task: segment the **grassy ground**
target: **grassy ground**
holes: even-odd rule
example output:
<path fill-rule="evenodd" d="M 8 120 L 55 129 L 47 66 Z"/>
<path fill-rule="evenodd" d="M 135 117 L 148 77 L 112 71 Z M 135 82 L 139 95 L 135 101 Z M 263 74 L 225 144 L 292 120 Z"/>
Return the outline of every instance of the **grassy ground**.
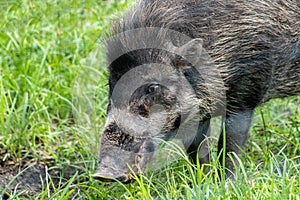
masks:
<path fill-rule="evenodd" d="M 70 198 L 79 199 L 300 199 L 300 119 L 299 96 L 283 100 L 274 100 L 257 109 L 247 147 L 240 159 L 243 164 L 235 182 L 228 180 L 215 183 L 217 164 L 212 163 L 212 171 L 209 176 L 204 175 L 199 167 L 191 165 L 185 156 L 178 162 L 155 173 L 139 177 L 135 183 L 127 185 L 119 183 L 102 183 L 91 178 L 97 164 L 98 138 L 105 119 L 105 108 L 107 96 L 107 75 L 101 41 L 109 29 L 109 23 L 114 15 L 121 12 L 134 1 L 81 1 L 77 0 L 63 1 L 12 1 L 0 1 L 0 148 L 0 198 L 7 199 L 66 199 Z"/>

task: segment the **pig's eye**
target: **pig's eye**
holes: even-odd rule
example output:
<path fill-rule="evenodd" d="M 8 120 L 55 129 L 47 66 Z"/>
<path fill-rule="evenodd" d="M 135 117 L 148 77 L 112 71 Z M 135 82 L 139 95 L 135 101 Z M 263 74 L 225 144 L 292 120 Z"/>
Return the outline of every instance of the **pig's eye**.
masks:
<path fill-rule="evenodd" d="M 160 85 L 156 84 L 153 84 L 149 86 L 147 92 L 149 94 L 160 93 L 161 89 Z"/>

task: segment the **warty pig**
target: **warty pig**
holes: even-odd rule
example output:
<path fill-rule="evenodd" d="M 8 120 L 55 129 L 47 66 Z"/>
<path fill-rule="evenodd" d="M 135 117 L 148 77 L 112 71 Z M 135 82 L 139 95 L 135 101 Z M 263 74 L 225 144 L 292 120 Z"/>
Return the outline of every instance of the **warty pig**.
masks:
<path fill-rule="evenodd" d="M 219 151 L 226 150 L 225 162 L 228 176 L 234 169 L 234 165 L 229 156 L 232 152 L 239 154 L 246 141 L 255 107 L 273 98 L 284 97 L 298 94 L 300 89 L 300 7 L 296 0 L 141 0 L 134 8 L 113 25 L 113 36 L 107 40 L 107 57 L 109 76 L 109 103 L 107 109 L 107 121 L 101 136 L 100 147 L 99 167 L 94 177 L 103 180 L 117 179 L 126 182 L 130 180 L 130 169 L 138 173 L 147 169 L 149 163 L 155 162 L 154 154 L 164 145 L 164 141 L 179 141 L 194 160 L 198 159 L 197 154 L 198 145 L 205 139 L 212 116 L 222 115 L 226 133 L 221 132 L 218 147 Z M 208 153 L 199 153 L 200 163 L 209 162 Z M 226 149 L 223 145 L 225 137 L 226 139 Z"/>

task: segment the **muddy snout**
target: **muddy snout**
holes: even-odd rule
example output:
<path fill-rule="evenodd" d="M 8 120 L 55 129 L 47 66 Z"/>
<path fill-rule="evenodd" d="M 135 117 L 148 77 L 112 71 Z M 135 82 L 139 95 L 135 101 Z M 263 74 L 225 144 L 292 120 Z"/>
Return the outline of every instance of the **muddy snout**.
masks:
<path fill-rule="evenodd" d="M 119 181 L 125 183 L 130 183 L 132 179 L 130 174 L 124 171 L 117 171 L 117 170 L 113 168 L 108 166 L 102 166 L 104 165 L 100 166 L 96 172 L 93 176 L 93 178 L 104 182 L 108 182 Z"/>
<path fill-rule="evenodd" d="M 100 154 L 100 158 L 97 170 L 93 176 L 93 178 L 104 182 L 119 181 L 125 183 L 129 183 L 133 181 L 133 177 L 138 174 L 143 173 L 153 153 L 153 152 L 144 153 L 140 152 L 133 152 L 125 151 L 118 148 L 114 147 L 109 150 L 109 153 Z M 140 148 L 142 151 L 144 148 L 144 144 Z"/>
<path fill-rule="evenodd" d="M 135 171 L 134 163 L 135 165 L 134 161 L 136 156 L 134 153 L 130 152 L 123 151 L 122 149 L 115 148 L 111 148 L 108 153 L 103 153 L 100 157 L 98 168 L 94 175 L 93 176 L 95 179 L 107 182 L 110 181 L 120 181 L 125 183 L 131 181 L 130 168 Z"/>
<path fill-rule="evenodd" d="M 119 147 L 115 146 L 109 146 L 109 148 L 103 148 L 101 153 L 97 170 L 93 176 L 95 179 L 107 182 L 110 181 L 120 181 L 124 183 L 130 183 L 133 179 L 134 175 L 137 175 L 145 172 L 149 163 L 150 163 L 156 148 L 155 148 L 153 143 L 150 138 L 150 140 L 145 140 L 141 143 L 137 149 L 132 149 L 129 152 L 128 149 L 123 149 Z M 101 146 L 105 147 L 105 145 Z"/>

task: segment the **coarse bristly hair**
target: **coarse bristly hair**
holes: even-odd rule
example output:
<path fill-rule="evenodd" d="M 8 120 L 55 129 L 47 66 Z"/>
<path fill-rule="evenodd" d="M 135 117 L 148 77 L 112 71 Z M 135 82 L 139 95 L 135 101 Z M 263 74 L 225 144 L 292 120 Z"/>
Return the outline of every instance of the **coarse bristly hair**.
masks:
<path fill-rule="evenodd" d="M 300 7 L 296 0 L 175 0 L 141 0 L 132 11 L 128 13 L 114 25 L 112 33 L 116 34 L 140 28 L 151 27 L 159 27 L 180 32 L 192 38 L 203 38 L 203 47 L 211 57 L 213 63 L 222 75 L 227 91 L 227 108 L 231 111 L 257 107 L 259 104 L 272 98 L 289 96 L 300 93 Z M 145 36 L 137 37 L 135 41 L 126 41 L 126 33 L 123 37 L 107 42 L 107 57 L 109 65 L 110 92 L 123 74 L 135 66 L 143 63 L 160 62 L 170 62 L 172 56 L 165 52 L 153 50 L 149 51 L 139 50 L 127 52 L 134 42 L 142 42 Z M 124 54 L 116 60 L 114 56 L 116 49 Z"/>

